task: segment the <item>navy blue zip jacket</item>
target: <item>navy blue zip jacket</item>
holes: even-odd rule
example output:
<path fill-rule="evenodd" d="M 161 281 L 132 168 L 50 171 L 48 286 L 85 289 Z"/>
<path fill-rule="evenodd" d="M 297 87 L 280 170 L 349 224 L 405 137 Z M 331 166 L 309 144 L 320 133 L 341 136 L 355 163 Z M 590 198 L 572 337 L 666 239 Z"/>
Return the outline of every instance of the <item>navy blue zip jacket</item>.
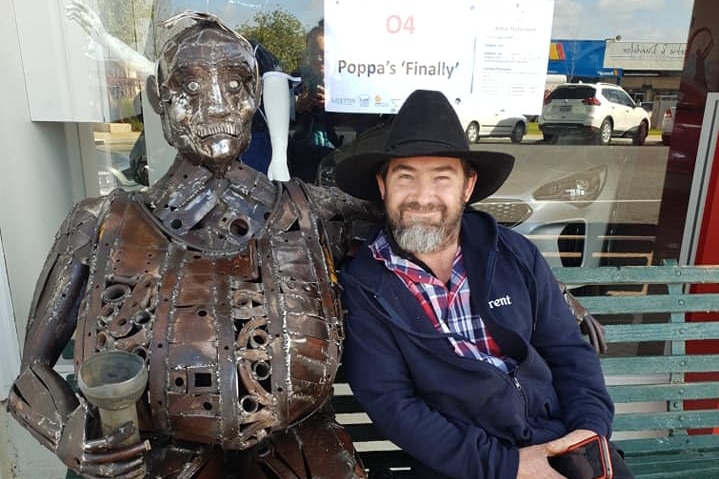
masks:
<path fill-rule="evenodd" d="M 598 358 L 589 344 L 583 339 L 548 266 L 536 247 L 521 235 L 495 223 L 489 215 L 477 212 L 464 212 L 460 238 L 470 287 L 472 313 L 479 313 L 504 354 L 513 358 L 519 366 L 509 375 L 490 364 L 454 354 L 446 335 L 435 330 L 417 301 L 403 283 L 379 261 L 375 260 L 365 244 L 342 272 L 343 304 L 348 309 L 343 361 L 352 390 L 377 427 L 385 435 L 421 464 L 415 470 L 419 478 L 446 477 L 461 479 L 516 479 L 520 447 L 551 441 L 575 429 L 588 429 L 609 437 L 614 408 L 606 389 Z"/>

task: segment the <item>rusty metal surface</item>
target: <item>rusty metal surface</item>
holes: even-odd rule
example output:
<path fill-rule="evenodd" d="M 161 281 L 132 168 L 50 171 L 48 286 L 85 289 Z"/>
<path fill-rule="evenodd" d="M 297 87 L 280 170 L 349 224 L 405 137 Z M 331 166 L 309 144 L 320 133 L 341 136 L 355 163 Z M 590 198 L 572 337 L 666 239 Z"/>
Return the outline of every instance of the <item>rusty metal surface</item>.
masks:
<path fill-rule="evenodd" d="M 249 176 L 259 195 L 234 192 L 204 214 L 202 225 L 192 224 L 192 235 L 189 240 L 162 218 L 167 209 L 151 209 L 149 198 L 117 192 L 111 197 L 107 217 L 102 219 L 102 240 L 94 251 L 95 258 L 79 323 L 75 355 L 78 364 L 96 352 L 111 349 L 129 350 L 146 358 L 151 371 L 163 368 L 168 374 L 151 374 L 149 389 L 153 429 L 180 439 L 218 445 L 230 449 L 246 449 L 273 431 L 287 427 L 316 409 L 330 394 L 339 356 L 341 311 L 337 308 L 337 283 L 329 271 L 324 251 L 330 247 L 319 233 L 318 216 L 300 184 L 292 182 L 277 187 L 252 170 L 239 166 L 228 177 Z M 222 194 L 208 178 L 207 184 L 193 185 L 194 198 L 218 197 Z M 237 221 L 251 225 L 243 236 L 235 235 L 230 224 Z M 268 216 L 263 224 L 243 214 L 248 209 Z M 181 206 L 172 209 L 173 217 L 192 218 Z M 275 188 L 275 197 L 265 194 Z M 192 198 L 182 204 L 195 205 Z"/>
<path fill-rule="evenodd" d="M 342 320 L 335 261 L 345 253 L 352 218 L 373 216 L 368 206 L 334 189 L 316 189 L 295 180 L 276 184 L 235 159 L 244 148 L 250 121 L 243 112 L 235 117 L 242 132 L 228 142 L 226 127 L 227 113 L 209 107 L 222 98 L 194 103 L 195 114 L 184 117 L 167 113 L 184 94 L 170 87 L 185 88 L 182 77 L 176 78 L 173 61 L 183 65 L 182 74 L 211 51 L 211 65 L 229 58 L 245 58 L 240 74 L 252 85 L 254 60 L 245 44 L 207 20 L 178 35 L 162 86 L 158 90 L 164 132 L 180 152 L 169 172 L 145 192 L 129 193 L 117 190 L 106 197 L 82 201 L 67 217 L 57 236 L 38 283 L 31 311 L 21 373 L 10 392 L 9 409 L 13 416 L 72 469 L 88 477 L 151 477 L 203 478 L 210 477 L 352 478 L 364 475 L 350 441 L 326 407 L 341 354 Z M 151 446 L 117 447 L 131 433 L 129 425 L 106 437 L 98 432 L 97 411 L 52 369 L 64 346 L 75 335 L 74 368 L 101 351 L 123 350 L 144 358 L 149 374 L 149 384 L 138 404 L 141 437 Z M 221 93 L 233 99 L 227 105 L 253 104 L 259 92 L 249 89 Z M 223 81 L 220 74 L 202 93 L 211 96 L 212 84 Z M 198 41 L 199 48 L 184 48 L 184 41 Z"/>

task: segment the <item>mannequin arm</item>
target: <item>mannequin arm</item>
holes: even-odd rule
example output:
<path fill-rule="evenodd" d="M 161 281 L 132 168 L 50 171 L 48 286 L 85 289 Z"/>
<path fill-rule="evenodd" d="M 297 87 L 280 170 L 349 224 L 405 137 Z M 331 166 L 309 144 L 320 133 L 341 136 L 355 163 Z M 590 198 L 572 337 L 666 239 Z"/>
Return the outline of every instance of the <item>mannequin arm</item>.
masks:
<path fill-rule="evenodd" d="M 111 57 L 119 60 L 139 73 L 143 80 L 155 71 L 153 63 L 141 54 L 117 38 L 107 32 L 102 21 L 97 13 L 80 0 L 70 0 L 66 7 L 66 14 L 68 19 L 75 22 L 96 42 L 110 52 Z"/>
<path fill-rule="evenodd" d="M 298 80 L 280 71 L 270 71 L 263 74 L 263 103 L 272 146 L 272 156 L 267 175 L 272 180 L 286 181 L 290 179 L 290 175 L 287 160 L 287 154 L 290 111 L 290 96 L 291 92 L 287 80 Z"/>

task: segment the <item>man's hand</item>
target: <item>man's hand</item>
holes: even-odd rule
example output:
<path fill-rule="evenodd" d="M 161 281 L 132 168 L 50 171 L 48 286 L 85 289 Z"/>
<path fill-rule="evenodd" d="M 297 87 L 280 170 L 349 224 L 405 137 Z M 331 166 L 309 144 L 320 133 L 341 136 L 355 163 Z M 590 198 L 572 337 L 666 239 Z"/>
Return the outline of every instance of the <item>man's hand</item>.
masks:
<path fill-rule="evenodd" d="M 562 437 L 546 443 L 522 448 L 519 449 L 519 465 L 517 475 L 517 479 L 567 479 L 550 466 L 547 458 L 565 452 L 570 446 L 587 438 L 595 434 L 593 431 L 581 429 L 573 431 Z"/>
<path fill-rule="evenodd" d="M 310 90 L 306 90 L 297 97 L 295 108 L 297 112 L 301 113 L 324 109 L 325 90 L 323 85 L 317 85 L 315 92 L 313 94 Z"/>

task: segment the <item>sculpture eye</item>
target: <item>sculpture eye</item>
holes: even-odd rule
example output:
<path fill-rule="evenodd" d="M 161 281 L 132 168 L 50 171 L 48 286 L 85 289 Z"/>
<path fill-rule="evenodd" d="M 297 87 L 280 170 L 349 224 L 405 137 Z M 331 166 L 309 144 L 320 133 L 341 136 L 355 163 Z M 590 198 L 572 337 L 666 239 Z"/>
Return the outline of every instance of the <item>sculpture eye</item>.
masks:
<path fill-rule="evenodd" d="M 241 83 L 237 80 L 230 80 L 228 83 L 228 89 L 232 91 L 235 91 L 241 88 Z"/>
<path fill-rule="evenodd" d="M 197 93 L 200 89 L 200 83 L 194 80 L 190 80 L 192 81 L 188 81 L 185 85 L 185 90 L 192 94 Z"/>

